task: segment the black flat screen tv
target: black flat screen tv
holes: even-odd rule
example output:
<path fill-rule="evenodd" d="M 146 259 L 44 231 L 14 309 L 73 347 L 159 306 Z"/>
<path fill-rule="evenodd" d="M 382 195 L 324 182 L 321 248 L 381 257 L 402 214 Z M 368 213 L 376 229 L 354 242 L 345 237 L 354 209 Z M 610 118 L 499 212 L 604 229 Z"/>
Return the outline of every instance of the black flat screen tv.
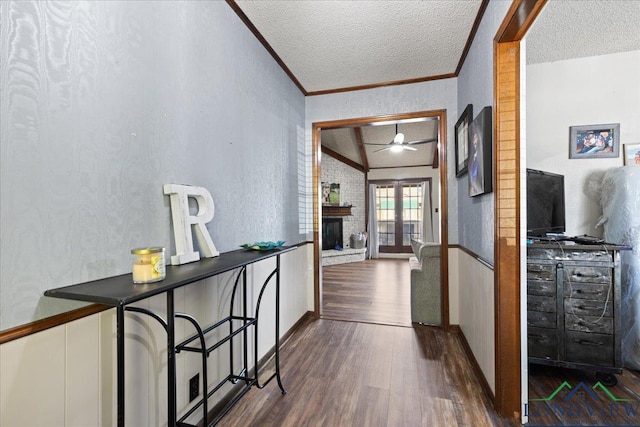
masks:
<path fill-rule="evenodd" d="M 538 237 L 546 237 L 547 233 L 565 233 L 565 208 L 564 185 L 564 176 L 548 172 L 531 169 L 527 169 L 527 236 Z"/>

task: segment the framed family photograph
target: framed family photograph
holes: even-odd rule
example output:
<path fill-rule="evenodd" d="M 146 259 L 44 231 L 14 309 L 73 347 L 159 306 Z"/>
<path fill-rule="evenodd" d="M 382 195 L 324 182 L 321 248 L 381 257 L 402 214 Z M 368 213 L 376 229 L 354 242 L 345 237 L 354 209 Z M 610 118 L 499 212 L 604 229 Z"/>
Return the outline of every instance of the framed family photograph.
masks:
<path fill-rule="evenodd" d="M 624 144 L 624 165 L 640 165 L 640 142 L 635 144 Z"/>
<path fill-rule="evenodd" d="M 615 158 L 619 157 L 620 149 L 619 135 L 620 131 L 620 123 L 613 124 L 604 124 L 596 125 L 574 126 L 570 126 L 570 146 L 569 159 L 575 159 L 598 158 Z"/>
<path fill-rule="evenodd" d="M 462 177 L 468 170 L 468 147 L 471 129 L 470 128 L 471 122 L 473 115 L 473 104 L 468 104 L 455 125 L 455 149 L 456 171 L 456 177 Z"/>
<path fill-rule="evenodd" d="M 468 163 L 469 185 L 469 194 L 471 197 L 492 192 L 492 108 L 488 106 L 483 108 L 479 114 L 474 118 L 471 124 L 471 133 L 468 151 L 469 155 Z"/>

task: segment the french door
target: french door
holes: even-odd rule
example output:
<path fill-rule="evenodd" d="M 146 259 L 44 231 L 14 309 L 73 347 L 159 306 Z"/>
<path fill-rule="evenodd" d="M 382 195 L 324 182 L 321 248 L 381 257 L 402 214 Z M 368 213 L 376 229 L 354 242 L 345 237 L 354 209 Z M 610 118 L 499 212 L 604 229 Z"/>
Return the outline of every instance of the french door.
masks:
<path fill-rule="evenodd" d="M 421 239 L 423 234 L 423 186 L 421 181 L 411 180 L 400 180 L 396 181 L 372 182 L 375 184 L 376 208 L 376 214 L 379 244 L 379 252 L 384 253 L 411 253 L 411 238 Z"/>

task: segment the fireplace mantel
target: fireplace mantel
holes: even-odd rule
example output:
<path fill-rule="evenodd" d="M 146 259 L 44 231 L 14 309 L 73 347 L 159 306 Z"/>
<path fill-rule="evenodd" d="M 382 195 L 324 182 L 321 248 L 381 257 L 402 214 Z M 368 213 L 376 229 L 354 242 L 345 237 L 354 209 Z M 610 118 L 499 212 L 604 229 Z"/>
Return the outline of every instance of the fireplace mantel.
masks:
<path fill-rule="evenodd" d="M 352 205 L 346 206 L 324 205 L 322 207 L 322 216 L 325 217 L 348 216 L 352 215 L 351 211 Z"/>

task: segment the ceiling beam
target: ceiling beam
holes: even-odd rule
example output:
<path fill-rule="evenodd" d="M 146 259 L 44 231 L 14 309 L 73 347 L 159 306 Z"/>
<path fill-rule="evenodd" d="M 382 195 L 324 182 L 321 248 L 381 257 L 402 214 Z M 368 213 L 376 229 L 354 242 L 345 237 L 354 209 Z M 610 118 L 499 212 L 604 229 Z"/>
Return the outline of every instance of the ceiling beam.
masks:
<path fill-rule="evenodd" d="M 365 172 L 368 172 L 370 168 L 369 169 L 368 161 L 364 144 L 361 127 L 355 127 L 354 132 L 356 140 L 360 154 L 362 165 Z"/>
<path fill-rule="evenodd" d="M 366 169 L 361 165 L 346 157 L 328 148 L 321 144 L 321 152 L 335 159 L 364 173 Z"/>

